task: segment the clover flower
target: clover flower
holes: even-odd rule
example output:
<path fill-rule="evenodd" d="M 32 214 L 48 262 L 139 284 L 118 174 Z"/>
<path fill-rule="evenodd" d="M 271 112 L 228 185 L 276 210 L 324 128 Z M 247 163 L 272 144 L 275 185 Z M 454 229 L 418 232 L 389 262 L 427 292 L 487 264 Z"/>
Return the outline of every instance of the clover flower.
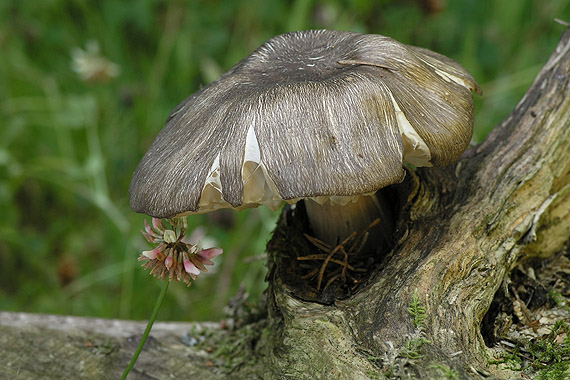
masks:
<path fill-rule="evenodd" d="M 71 51 L 72 61 L 72 69 L 79 74 L 81 79 L 87 82 L 105 82 L 117 77 L 120 73 L 120 69 L 119 65 L 111 61 L 102 55 L 101 56 L 99 44 L 93 40 L 88 42 L 85 50 L 77 47 Z"/>
<path fill-rule="evenodd" d="M 202 249 L 195 234 L 186 235 L 188 227 L 187 218 L 175 218 L 166 220 L 166 224 L 160 219 L 152 218 L 152 226 L 145 220 L 145 230 L 141 232 L 148 242 L 157 245 L 154 249 L 142 252 L 138 260 L 143 262 L 142 267 L 150 270 L 150 274 L 162 280 L 177 281 L 184 281 L 189 287 L 192 280 L 196 280 L 199 273 L 208 271 L 205 265 L 214 265 L 211 259 L 221 254 L 224 250 L 217 248 Z"/>

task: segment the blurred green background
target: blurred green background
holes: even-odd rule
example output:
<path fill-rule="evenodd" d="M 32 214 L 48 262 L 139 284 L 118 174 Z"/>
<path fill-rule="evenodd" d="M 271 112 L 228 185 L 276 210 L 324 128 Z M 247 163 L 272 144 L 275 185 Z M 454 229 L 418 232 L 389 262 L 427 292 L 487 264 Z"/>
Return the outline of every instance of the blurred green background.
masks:
<path fill-rule="evenodd" d="M 492 1 L 470 0 L 339 0 L 167 1 L 3 0 L 0 4 L 0 309 L 5 310 L 140 319 L 148 318 L 161 284 L 141 269 L 136 259 L 140 251 L 149 247 L 140 234 L 144 216 L 129 211 L 128 187 L 132 172 L 172 109 L 187 96 L 214 79 L 270 37 L 292 30 L 327 28 L 388 35 L 404 43 L 422 46 L 452 57 L 466 67 L 480 83 L 485 94 L 477 99 L 475 142 L 480 140 L 514 108 L 556 45 L 564 27 L 552 20 L 557 17 L 570 22 L 570 3 L 566 0 L 512 0 Z M 228 300 L 242 284 L 254 300 L 265 289 L 263 252 L 278 215 L 262 208 L 239 213 L 221 212 L 188 218 L 192 227 L 202 226 L 226 253 L 218 259 L 213 273 L 203 276 L 189 289 L 183 284 L 172 284 L 158 318 L 165 320 L 219 320 Z"/>

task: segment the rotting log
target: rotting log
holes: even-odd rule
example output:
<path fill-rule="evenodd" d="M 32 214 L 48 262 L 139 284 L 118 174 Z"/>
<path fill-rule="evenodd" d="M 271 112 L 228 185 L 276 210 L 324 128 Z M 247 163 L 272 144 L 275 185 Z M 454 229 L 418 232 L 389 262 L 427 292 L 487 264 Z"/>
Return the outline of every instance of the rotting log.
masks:
<path fill-rule="evenodd" d="M 290 379 L 364 379 L 387 376 L 433 379 L 444 378 L 446 370 L 452 370 L 461 378 L 510 378 L 514 375 L 488 366 L 488 351 L 480 331 L 481 322 L 496 292 L 510 272 L 522 259 L 547 257 L 562 249 L 570 240 L 570 31 L 566 31 L 555 51 L 515 110 L 480 145 L 470 148 L 456 164 L 442 169 L 428 168 L 409 172 L 405 182 L 388 189 L 399 205 L 394 247 L 370 272 L 355 294 L 343 299 L 329 299 L 326 304 L 308 301 L 299 285 L 291 282 L 286 258 L 292 254 L 274 241 L 269 246 L 268 318 L 223 331 L 217 324 L 157 323 L 130 379 L 196 378 L 201 379 L 235 378 Z M 145 324 L 137 322 L 0 313 L 0 379 L 58 379 L 62 378 L 99 379 L 118 378 L 134 351 Z M 294 229 L 296 217 L 290 208 L 285 208 L 275 233 L 276 237 L 301 233 Z M 415 293 L 426 313 L 423 322 L 415 325 L 409 309 Z M 232 358 L 223 367 L 219 364 L 223 354 Z M 195 346 L 195 337 L 203 340 Z"/>
<path fill-rule="evenodd" d="M 146 322 L 21 313 L 0 312 L 0 376 L 0 380 L 37 379 L 53 380 L 68 379 L 91 379 L 96 380 L 119 379 L 135 351 L 146 326 Z M 128 379 L 182 379 L 186 378 L 201 379 L 223 379 L 227 377 L 215 373 L 208 365 L 208 353 L 202 348 L 195 347 L 192 338 L 186 334 L 192 331 L 196 333 L 206 330 L 212 331 L 218 329 L 219 324 L 208 323 L 156 322 L 135 368 L 130 373 Z"/>

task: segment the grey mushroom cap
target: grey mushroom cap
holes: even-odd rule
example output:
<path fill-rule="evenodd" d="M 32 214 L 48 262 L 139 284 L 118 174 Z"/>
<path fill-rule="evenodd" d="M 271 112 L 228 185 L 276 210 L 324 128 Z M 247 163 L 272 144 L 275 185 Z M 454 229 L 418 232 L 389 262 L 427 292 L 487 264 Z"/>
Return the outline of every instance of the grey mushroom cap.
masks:
<path fill-rule="evenodd" d="M 283 200 L 293 201 L 308 197 L 323 201 L 333 197 L 350 197 L 373 192 L 403 179 L 405 162 L 420 166 L 444 166 L 457 160 L 471 140 L 473 124 L 473 103 L 471 91 L 479 91 L 478 85 L 469 73 L 455 61 L 429 50 L 405 45 L 385 36 L 325 30 L 286 33 L 272 38 L 214 82 L 185 99 L 173 112 L 136 169 L 130 187 L 131 209 L 156 217 L 170 217 L 182 214 L 207 212 L 222 207 L 244 208 L 264 204 L 274 208 Z"/>

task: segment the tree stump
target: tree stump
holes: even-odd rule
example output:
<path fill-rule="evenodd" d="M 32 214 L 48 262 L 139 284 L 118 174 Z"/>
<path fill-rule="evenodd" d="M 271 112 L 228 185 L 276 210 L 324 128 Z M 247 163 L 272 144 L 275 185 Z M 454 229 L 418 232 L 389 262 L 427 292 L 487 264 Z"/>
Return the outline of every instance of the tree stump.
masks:
<path fill-rule="evenodd" d="M 397 205 L 397 219 L 393 247 L 378 263 L 368 269 L 367 278 L 359 283 L 354 294 L 337 294 L 319 298 L 308 284 L 294 280 L 295 245 L 278 244 L 283 237 L 302 240 L 300 210 L 285 209 L 268 250 L 269 264 L 266 317 L 243 315 L 234 328 L 221 329 L 212 325 L 188 324 L 157 324 L 130 379 L 198 378 L 203 379 L 343 379 L 398 378 L 438 379 L 445 378 L 512 378 L 513 374 L 488 365 L 490 352 L 481 333 L 481 324 L 497 291 L 516 265 L 532 258 L 546 258 L 563 249 L 570 240 L 570 31 L 567 32 L 531 87 L 512 113 L 479 145 L 471 147 L 456 164 L 441 169 L 431 168 L 409 171 L 405 181 L 386 190 Z M 127 321 L 105 321 L 68 317 L 49 317 L 0 312 L 0 378 L 21 379 L 43 378 L 48 379 L 71 378 L 100 379 L 117 378 L 137 347 L 132 338 L 142 333 L 143 325 Z"/>
<path fill-rule="evenodd" d="M 533 257 L 547 257 L 562 249 L 570 237 L 570 32 L 566 31 L 555 51 L 515 110 L 480 145 L 470 148 L 456 164 L 440 169 L 424 167 L 409 173 L 407 180 L 389 190 L 397 195 L 400 205 L 395 246 L 357 294 L 329 305 L 301 301 L 292 294 L 304 293 L 289 281 L 287 252 L 276 252 L 270 271 L 270 317 L 273 335 L 269 357 L 272 376 L 298 379 L 325 378 L 365 379 L 396 371 L 399 376 L 409 375 L 416 378 L 442 378 L 442 370 L 451 369 L 463 378 L 489 376 L 487 349 L 479 328 L 496 292 L 510 272 L 521 260 Z M 425 311 L 425 320 L 418 326 L 409 310 L 414 294 Z M 293 227 L 291 211 L 286 209 L 276 232 Z M 422 360 L 396 360 L 420 355 Z"/>
<path fill-rule="evenodd" d="M 269 358 L 274 375 L 283 374 L 290 378 L 341 378 L 364 379 L 392 368 L 403 374 L 401 365 L 408 365 L 407 373 L 416 378 L 440 378 L 442 367 L 452 369 L 465 378 L 489 375 L 487 350 L 480 331 L 481 322 L 503 280 L 521 259 L 548 256 L 562 249 L 570 237 L 570 32 L 566 32 L 555 51 L 515 110 L 480 145 L 470 148 L 457 163 L 442 169 L 419 169 L 391 191 L 399 195 L 401 205 L 397 228 L 397 243 L 362 289 L 353 297 L 335 301 L 333 305 L 303 302 L 291 295 L 296 289 L 287 283 L 286 270 L 278 253 L 270 274 L 270 320 L 276 331 Z M 425 320 L 421 326 L 414 326 L 409 308 L 415 292 L 425 311 Z M 417 354 L 408 351 L 421 348 L 421 358 L 412 364 L 396 358 Z M 284 216 L 278 228 L 287 228 L 289 218 Z"/>

